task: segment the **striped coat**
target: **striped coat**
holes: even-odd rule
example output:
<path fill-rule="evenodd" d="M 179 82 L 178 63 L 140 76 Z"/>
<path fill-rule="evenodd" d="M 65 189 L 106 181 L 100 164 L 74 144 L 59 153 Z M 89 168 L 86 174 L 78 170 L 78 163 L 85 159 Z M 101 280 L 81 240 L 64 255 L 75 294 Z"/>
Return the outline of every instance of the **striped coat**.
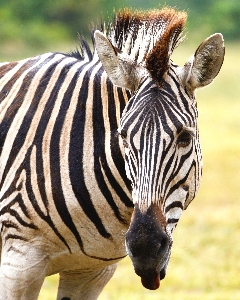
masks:
<path fill-rule="evenodd" d="M 180 37 L 186 18 L 185 14 L 167 8 L 160 11 L 140 12 L 134 13 L 127 11 L 120 12 L 108 30 L 108 38 L 100 31 L 95 32 L 95 51 L 93 56 L 86 42 L 82 40 L 81 51 L 70 54 L 49 53 L 17 62 L 0 64 L 0 132 L 1 136 L 0 179 L 0 209 L 1 241 L 0 300 L 21 299 L 36 300 L 45 276 L 60 273 L 58 299 L 96 299 L 114 272 L 118 261 L 129 253 L 136 273 L 140 276 L 145 288 L 156 289 L 165 276 L 172 245 L 171 234 L 183 211 L 195 196 L 199 187 L 202 163 L 197 124 L 197 112 L 194 92 L 196 88 L 209 84 L 219 72 L 224 56 L 223 40 L 220 34 L 215 34 L 202 43 L 193 57 L 181 68 L 172 63 L 170 55 L 180 41 Z"/>

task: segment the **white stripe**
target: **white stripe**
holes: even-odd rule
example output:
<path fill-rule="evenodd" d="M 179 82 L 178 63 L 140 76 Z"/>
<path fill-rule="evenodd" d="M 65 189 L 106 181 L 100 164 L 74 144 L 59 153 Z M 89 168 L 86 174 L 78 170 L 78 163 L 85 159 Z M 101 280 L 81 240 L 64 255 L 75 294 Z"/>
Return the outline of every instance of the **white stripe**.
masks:
<path fill-rule="evenodd" d="M 69 157 L 70 153 L 69 151 L 71 131 L 72 129 L 74 116 L 77 106 L 79 103 L 79 95 L 81 88 L 85 89 L 89 87 L 82 87 L 83 78 L 86 74 L 90 68 L 92 68 L 96 61 L 92 61 L 88 64 L 87 64 L 81 72 L 71 98 L 71 101 L 67 111 L 62 130 L 60 140 L 60 153 L 61 161 L 60 165 L 61 179 L 61 184 L 64 197 L 66 201 L 66 205 L 70 214 L 72 218 L 75 222 L 76 225 L 78 221 L 84 224 L 89 224 L 87 229 L 82 226 L 77 226 L 77 229 L 83 231 L 87 230 L 89 232 L 85 235 L 90 234 L 92 225 L 88 218 L 83 211 L 76 197 L 71 184 L 69 165 Z M 86 119 L 90 118 L 86 113 Z M 70 243 L 76 240 L 74 239 L 71 241 L 70 239 L 69 243 Z M 90 141 L 93 136 L 89 136 Z M 95 228 L 93 228 L 93 232 L 95 232 Z M 98 67 L 95 68 L 98 69 Z"/>
<path fill-rule="evenodd" d="M 37 177 L 36 160 L 36 146 L 34 145 L 32 149 L 30 160 L 31 179 L 31 183 L 32 189 L 38 205 L 42 212 L 45 216 L 47 215 L 47 211 L 43 202 L 40 191 L 39 190 Z"/>
<path fill-rule="evenodd" d="M 50 56 L 53 54 L 51 53 L 47 53 L 43 55 L 42 54 L 40 60 L 38 61 L 29 68 L 22 73 L 11 88 L 11 89 L 7 96 L 0 104 L 0 122 L 2 122 L 2 121 L 5 116 L 7 110 L 10 106 L 15 97 L 19 91 L 26 76 L 26 74 L 35 68 L 39 65 Z M 25 62 L 26 64 L 26 60 L 23 60 L 13 69 L 11 71 L 7 72 L 3 79 L 1 79 L 0 85 L 1 83 L 0 90 L 7 82 L 21 67 Z M 28 91 L 29 95 L 31 91 Z M 49 66 L 48 63 L 47 66 Z M 30 86 L 29 89 L 30 90 Z"/>
<path fill-rule="evenodd" d="M 56 62 L 60 59 L 64 57 L 64 55 L 58 54 L 47 64 L 42 67 L 36 74 L 29 87 L 28 91 L 25 96 L 22 104 L 14 118 L 9 129 L 2 151 L 0 163 L 0 182 L 1 180 L 8 160 L 8 156 L 12 148 L 15 139 L 22 124 L 24 118 L 32 102 L 32 99 L 35 93 L 39 83 L 42 77 L 51 65 Z M 0 192 L 0 198 L 5 193 L 11 184 L 14 179 L 16 170 L 23 160 L 29 147 L 32 143 L 35 136 L 35 133 L 38 126 L 45 106 L 48 100 L 56 79 L 55 78 L 56 74 L 58 76 L 61 70 L 63 64 L 65 64 L 66 60 L 70 61 L 74 59 L 68 58 L 56 68 L 54 75 L 51 78 L 48 84 L 39 104 L 36 112 L 33 118 L 28 132 L 23 145 L 14 161 L 11 166 Z"/>

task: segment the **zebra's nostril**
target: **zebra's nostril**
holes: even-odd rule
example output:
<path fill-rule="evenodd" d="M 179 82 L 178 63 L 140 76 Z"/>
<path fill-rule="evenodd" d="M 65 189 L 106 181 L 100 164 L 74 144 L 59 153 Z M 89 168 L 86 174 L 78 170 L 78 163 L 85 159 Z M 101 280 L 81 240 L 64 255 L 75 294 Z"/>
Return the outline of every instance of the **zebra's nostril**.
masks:
<path fill-rule="evenodd" d="M 166 274 L 165 268 L 164 270 L 163 268 L 160 272 L 160 278 L 161 280 L 165 278 Z"/>
<path fill-rule="evenodd" d="M 167 238 L 164 238 L 159 245 L 158 252 L 157 250 L 157 255 L 158 257 L 164 255 L 164 253 L 168 250 L 169 242 Z"/>
<path fill-rule="evenodd" d="M 188 192 L 189 190 L 189 185 L 183 185 L 182 188 L 186 191 Z"/>

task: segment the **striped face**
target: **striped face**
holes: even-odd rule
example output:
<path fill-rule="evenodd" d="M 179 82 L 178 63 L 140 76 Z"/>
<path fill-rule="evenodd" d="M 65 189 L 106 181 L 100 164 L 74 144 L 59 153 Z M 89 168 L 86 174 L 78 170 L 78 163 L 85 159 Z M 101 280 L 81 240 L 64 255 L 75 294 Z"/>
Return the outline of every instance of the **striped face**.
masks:
<path fill-rule="evenodd" d="M 152 203 L 160 206 L 167 223 L 167 231 L 171 232 L 176 225 L 183 211 L 194 197 L 199 187 L 201 176 L 202 161 L 197 124 L 197 112 L 195 104 L 194 96 L 189 94 L 179 83 L 176 66 L 172 66 L 160 87 L 152 79 L 146 79 L 142 84 L 139 89 L 132 97 L 128 103 L 123 113 L 118 130 L 123 140 L 123 144 L 125 148 L 125 165 L 127 175 L 132 183 L 132 196 L 134 204 L 138 204 L 142 210 L 146 210 Z"/>
<path fill-rule="evenodd" d="M 141 278 L 143 286 L 149 289 L 159 288 L 160 280 L 165 277 L 167 265 L 170 258 L 172 243 L 172 231 L 176 226 L 184 208 L 192 201 L 199 187 L 201 177 L 202 161 L 197 124 L 197 112 L 193 95 L 187 92 L 181 85 L 177 75 L 178 67 L 171 66 L 160 86 L 151 79 L 146 79 L 127 104 L 120 121 L 119 132 L 122 138 L 125 149 L 125 167 L 127 175 L 132 183 L 132 197 L 134 205 L 134 211 L 129 229 L 126 235 L 126 249 L 133 263 L 135 271 Z"/>

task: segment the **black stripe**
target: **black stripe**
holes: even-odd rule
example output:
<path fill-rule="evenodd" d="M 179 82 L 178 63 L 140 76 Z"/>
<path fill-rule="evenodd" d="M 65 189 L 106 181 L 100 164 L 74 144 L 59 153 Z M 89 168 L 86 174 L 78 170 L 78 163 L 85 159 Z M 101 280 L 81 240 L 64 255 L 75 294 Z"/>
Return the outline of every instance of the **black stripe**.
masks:
<path fill-rule="evenodd" d="M 125 160 L 129 167 L 129 172 L 130 174 L 129 173 L 131 180 L 131 182 L 135 184 L 136 174 L 137 171 L 135 167 L 134 160 L 132 153 L 130 151 L 129 156 L 125 155 Z"/>
<path fill-rule="evenodd" d="M 125 223 L 125 221 L 122 217 L 110 191 L 109 190 L 101 170 L 101 165 L 105 173 L 113 188 L 117 191 L 121 192 L 122 196 L 124 193 L 121 188 L 118 184 L 113 176 L 111 171 L 107 163 L 106 155 L 105 150 L 105 132 L 103 114 L 103 106 L 101 94 L 101 81 L 100 79 L 102 71 L 99 71 L 94 80 L 93 89 L 94 98 L 93 101 L 93 109 L 92 113 L 93 117 L 93 130 L 94 150 L 94 171 L 96 179 L 98 186 L 114 213 L 117 219 L 121 222 Z"/>
<path fill-rule="evenodd" d="M 36 158 L 36 167 L 37 171 L 38 185 L 42 200 L 44 204 L 47 211 L 47 215 L 45 215 L 37 204 L 36 199 L 32 198 L 31 200 L 34 205 L 35 210 L 42 219 L 48 223 L 48 224 L 59 238 L 66 246 L 70 250 L 65 239 L 61 235 L 58 231 L 54 224 L 54 222 L 49 215 L 49 211 L 48 198 L 46 194 L 45 185 L 45 181 L 43 167 L 43 158 L 42 147 L 43 137 L 47 127 L 50 115 L 51 115 L 54 104 L 58 95 L 58 92 L 69 70 L 75 62 L 72 62 L 65 65 L 61 71 L 59 76 L 44 109 L 43 114 L 35 135 L 34 144 L 37 145 Z M 63 106 L 66 111 L 67 107 L 71 98 L 71 94 L 76 84 L 79 74 L 80 70 L 79 70 L 69 84 L 68 88 L 66 91 L 65 96 L 63 100 Z M 52 73 L 47 72 L 48 77 L 41 82 L 36 93 L 36 101 L 38 101 L 38 96 L 41 100 L 42 93 L 44 92 L 46 84 L 45 85 L 45 80 L 49 81 L 54 70 L 52 67 Z M 55 189 L 53 189 L 54 199 L 57 210 L 58 210 L 58 200 L 54 193 Z M 66 211 L 62 212 L 58 211 L 62 219 L 67 215 Z M 60 185 L 60 178 L 59 181 L 54 183 L 53 188 L 56 186 L 56 189 L 58 189 Z M 54 153 L 54 149 L 55 148 L 51 149 L 51 154 Z M 29 194 L 32 195 L 34 194 L 29 189 Z M 51 173 L 53 181 L 55 178 Z M 27 184 L 30 188 L 31 183 Z M 56 145 L 60 142 L 57 140 Z M 56 154 L 59 155 L 58 151 Z M 53 144 L 55 145 L 55 140 Z"/>
<path fill-rule="evenodd" d="M 18 230 L 19 228 L 17 225 L 12 222 L 8 220 L 6 221 L 2 221 L 1 224 L 2 225 L 1 232 L 2 232 L 4 227 L 7 228 L 13 228 Z"/>
<path fill-rule="evenodd" d="M 11 208 L 13 205 L 17 203 L 22 212 L 26 217 L 26 218 L 30 219 L 30 216 L 26 207 L 23 201 L 21 194 L 17 194 L 15 198 L 6 205 L 5 205 L 1 208 L 0 215 L 1 216 L 7 213 L 14 217 L 18 222 L 19 223 L 23 226 L 34 229 L 38 229 L 37 228 L 33 223 L 27 223 L 24 221 L 22 219 L 18 212 Z M 3 204 L 3 200 L 9 196 L 9 193 L 11 196 L 11 194 L 15 189 L 17 179 L 18 181 L 19 176 L 16 176 L 14 181 L 12 185 L 13 188 L 10 188 L 2 197 L 1 201 Z"/>
<path fill-rule="evenodd" d="M 182 167 L 184 163 L 192 154 L 192 146 L 191 149 L 184 155 L 182 155 L 178 164 L 178 166 L 176 169 L 177 162 L 177 158 L 175 161 L 175 165 L 171 174 L 171 175 L 166 182 L 166 189 L 174 178 L 178 174 Z"/>
<path fill-rule="evenodd" d="M 59 89 L 61 85 L 60 84 L 64 79 L 68 70 L 75 63 L 71 63 L 64 66 L 62 71 L 54 88 L 53 89 L 42 114 L 42 117 L 37 128 L 33 144 L 37 145 L 36 154 L 36 165 L 38 182 L 40 193 L 46 208 L 48 211 L 48 202 L 46 193 L 45 188 L 45 181 L 43 167 L 43 159 L 44 159 L 42 151 L 43 136 L 44 136 L 52 110 L 58 94 Z M 40 100 L 45 90 L 46 86 L 46 80 L 50 81 L 50 72 L 47 78 L 41 83 L 36 91 L 35 96 L 33 100 L 36 106 Z M 68 88 L 65 94 L 68 96 L 69 92 L 72 92 L 77 82 L 78 72 L 76 74 L 72 80 L 69 84 Z M 67 100 L 63 99 L 63 103 Z"/>
<path fill-rule="evenodd" d="M 19 69 L 19 70 L 14 73 L 11 78 L 8 78 L 8 79 L 5 85 L 1 87 L 0 96 L 0 103 L 5 99 L 11 90 L 13 86 L 17 80 L 24 72 L 25 71 L 36 63 L 40 60 L 41 56 L 39 56 L 34 59 L 30 59 L 25 62 Z M 9 77 L 9 74 L 6 73 L 8 72 L 18 64 L 16 63 L 10 63 L 0 68 L 0 74 L 2 75 L 1 78 L 3 75 L 7 75 Z M 11 68 L 8 67 L 10 66 Z"/>
<path fill-rule="evenodd" d="M 169 224 L 177 223 L 179 220 L 180 219 L 170 218 L 167 220 L 168 225 Z"/>
<path fill-rule="evenodd" d="M 5 62 L 2 66 L 0 63 L 0 80 L 11 70 L 17 65 L 18 65 L 19 62 L 15 61 L 15 62 L 6 63 L 5 65 Z M 3 91 L 0 91 L 0 95 L 1 93 Z"/>
<path fill-rule="evenodd" d="M 183 184 L 185 183 L 187 179 L 192 168 L 193 167 L 189 168 L 188 172 L 187 173 L 184 177 L 171 187 L 167 195 L 166 194 L 166 199 L 176 190 Z"/>
<path fill-rule="evenodd" d="M 38 229 L 36 225 L 32 223 L 28 223 L 23 220 L 22 219 L 19 215 L 18 212 L 13 209 L 9 209 L 9 214 L 15 218 L 18 222 L 20 224 L 25 227 L 31 228 L 32 229 L 36 229 L 34 230 Z M 23 208 L 24 204 L 23 205 L 22 203 L 21 208 Z M 19 204 L 19 201 L 18 202 Z"/>
<path fill-rule="evenodd" d="M 13 234 L 7 234 L 4 238 L 6 242 L 8 239 L 14 239 L 14 240 L 18 239 L 19 240 L 26 241 L 26 242 L 29 240 L 21 236 Z"/>
<path fill-rule="evenodd" d="M 69 151 L 70 151 L 69 160 L 69 165 L 70 177 L 73 191 L 81 207 L 87 216 L 95 226 L 98 231 L 103 237 L 107 238 L 111 237 L 103 225 L 101 220 L 96 211 L 92 202 L 84 181 L 83 172 L 83 151 L 84 133 L 85 121 L 86 117 L 85 112 L 86 101 L 88 96 L 88 91 L 89 77 L 92 71 L 95 66 L 93 66 L 84 76 L 78 99 L 79 104 L 76 109 L 75 114 L 73 119 L 73 123 L 71 131 L 71 137 Z M 88 138 L 94 138 L 92 137 L 85 137 Z"/>
<path fill-rule="evenodd" d="M 175 201 L 173 202 L 166 207 L 165 209 L 165 213 L 166 213 L 172 209 L 175 208 L 181 208 L 183 211 L 183 207 L 182 202 L 178 201 Z"/>
<path fill-rule="evenodd" d="M 126 105 L 124 98 L 123 91 L 123 89 L 119 87 L 117 87 L 118 99 L 120 100 L 119 105 L 120 103 L 120 107 L 121 115 Z M 128 99 L 130 99 L 131 95 L 129 90 L 125 90 L 125 92 L 127 96 Z"/>
<path fill-rule="evenodd" d="M 6 113 L 1 123 L 0 136 L 0 154 L 1 156 L 2 149 L 9 129 L 12 123 L 14 117 L 22 103 L 24 98 L 24 93 L 27 91 L 30 84 L 32 80 L 31 75 L 27 80 L 24 78 L 23 82 L 16 96 L 12 101 L 11 106 L 8 108 Z M 7 96 L 8 95 L 17 79 L 22 75 L 22 73 L 30 67 L 40 59 L 40 57 L 39 57 L 34 60 L 28 60 L 7 82 L 2 88 L 1 86 L 0 95 L 0 102 L 2 102 Z"/>
<path fill-rule="evenodd" d="M 190 114 L 189 107 L 188 108 L 186 111 L 182 111 L 182 107 L 180 105 L 179 100 L 179 96 L 177 99 L 176 96 L 171 89 L 171 87 L 167 82 L 166 84 L 167 90 L 162 90 L 161 93 L 167 103 L 167 104 L 171 109 L 177 116 L 180 115 L 184 122 L 187 123 L 191 124 L 192 121 L 189 115 Z M 181 94 L 183 98 L 185 97 Z M 170 96 L 171 94 L 171 98 Z"/>
<path fill-rule="evenodd" d="M 56 62 L 52 65 L 51 65 L 43 76 L 33 98 L 34 99 L 26 99 L 31 102 L 30 106 L 24 117 L 21 125 L 14 141 L 10 152 L 8 156 L 8 160 L 3 174 L 1 183 L 0 188 L 1 188 L 10 169 L 21 148 L 24 143 L 31 124 L 31 122 L 34 116 L 42 96 L 51 77 L 53 73 L 59 62 Z M 25 97 L 30 85 L 34 79 L 37 74 L 36 70 L 33 69 L 26 75 L 24 79 L 21 87 L 18 93 L 7 111 L 2 124 L 1 123 L 1 128 L 5 125 L 4 131 L 6 135 L 13 121 L 18 110 L 24 101 Z M 43 65 L 49 60 L 49 58 L 43 62 Z"/>
<path fill-rule="evenodd" d="M 180 96 L 180 100 L 182 103 L 186 111 L 190 111 L 189 103 L 186 99 L 182 93 L 181 89 L 181 85 L 180 84 L 176 79 L 171 73 L 170 71 L 169 73 L 167 74 L 171 77 L 175 84 L 177 88 L 178 92 Z M 189 95 L 188 93 L 188 97 L 190 97 Z M 185 116 L 187 115 L 185 114 L 184 114 Z M 190 122 L 190 119 L 189 120 Z"/>
<path fill-rule="evenodd" d="M 170 138 L 170 141 L 168 145 L 165 139 L 163 139 L 163 149 L 164 149 L 161 154 L 160 167 L 160 168 L 156 177 L 157 182 L 159 182 L 159 178 L 162 170 L 162 166 L 164 161 L 169 153 L 171 147 L 174 140 L 174 136 L 172 131 L 170 127 L 168 125 L 166 121 L 165 114 L 162 114 L 161 116 L 161 120 L 164 125 L 165 123 L 164 130 L 166 132 L 167 132 Z M 173 162 L 175 157 L 174 152 L 168 159 L 162 174 L 162 184 L 161 189 L 163 189 L 163 183 L 166 178 L 167 178 L 167 174 Z"/>
<path fill-rule="evenodd" d="M 127 114 L 126 114 L 121 118 L 120 122 L 121 126 L 123 124 L 127 125 L 125 126 L 127 127 L 135 121 L 135 117 L 139 114 L 139 111 L 144 108 L 145 105 L 149 103 L 149 99 L 148 95 L 150 94 L 151 96 L 154 92 L 154 90 L 157 94 L 157 88 L 155 88 L 155 84 L 154 81 L 150 81 L 144 88 L 143 90 L 136 95 L 133 95 L 129 100 L 127 104 Z M 129 113 L 131 113 L 133 109 L 134 113 L 133 114 L 131 117 L 129 117 Z M 153 96 L 152 98 L 154 99 L 157 98 Z M 143 81 L 142 85 L 144 83 Z M 154 88 L 151 87 L 154 86 Z M 157 96 L 157 95 L 158 94 L 154 95 Z"/>
<path fill-rule="evenodd" d="M 125 162 L 119 147 L 119 136 L 117 135 L 116 134 L 118 126 L 116 116 L 116 107 L 114 98 L 113 87 L 112 83 L 108 80 L 107 82 L 108 100 L 108 115 L 110 122 L 111 138 L 110 142 L 111 148 L 111 155 L 114 163 L 117 168 L 119 173 L 124 181 L 128 189 L 131 190 L 131 183 L 127 177 L 125 171 Z M 115 190 L 119 197 L 122 201 L 127 207 L 133 207 L 133 205 L 132 201 L 128 197 L 121 187 L 114 178 L 110 177 L 108 177 L 108 179 Z M 120 109 L 121 109 L 125 106 L 123 104 L 124 100 L 123 95 L 119 95 L 123 97 L 122 98 L 118 98 L 119 100 Z"/>
<path fill-rule="evenodd" d="M 177 111 L 175 107 L 166 101 L 164 97 L 162 102 L 161 102 L 167 115 L 176 128 L 176 129 L 181 128 L 182 128 L 183 124 L 179 121 L 178 117 L 179 113 L 179 111 Z M 165 122 L 162 123 L 165 124 Z"/>
<path fill-rule="evenodd" d="M 74 89 L 77 83 L 78 78 L 81 70 L 78 70 L 71 81 L 66 91 L 60 107 L 58 115 L 54 125 L 53 132 L 51 137 L 50 150 L 50 158 L 51 178 L 53 199 L 57 210 L 61 218 L 64 223 L 70 230 L 74 235 L 81 249 L 83 250 L 83 245 L 82 240 L 79 234 L 68 210 L 66 203 L 66 201 L 70 201 L 70 199 L 65 199 L 62 188 L 61 183 L 61 173 L 60 168 L 61 164 L 60 149 L 60 143 L 61 133 L 67 111 L 69 107 Z M 56 88 L 59 89 L 64 81 L 66 73 L 61 75 L 56 83 Z"/>
<path fill-rule="evenodd" d="M 157 186 L 154 185 L 155 175 L 157 172 L 157 168 L 156 170 L 157 164 L 157 160 L 159 148 L 159 143 L 158 145 L 159 139 L 157 142 L 157 135 L 156 137 L 157 130 L 156 132 L 157 124 L 157 117 L 154 113 L 153 116 L 152 125 L 150 122 L 152 129 L 151 127 L 151 132 L 149 136 L 149 140 L 150 140 L 149 144 L 151 148 L 155 148 L 155 151 L 154 156 L 150 155 L 149 156 L 148 158 L 150 167 L 149 166 L 149 171 L 152 170 L 152 174 L 153 174 L 151 179 L 150 175 L 151 176 L 150 172 L 149 175 L 149 179 L 151 182 L 151 193 L 153 194 L 154 189 L 156 191 Z M 153 164 L 153 168 L 152 167 Z M 152 162 L 153 160 L 153 163 Z"/>

